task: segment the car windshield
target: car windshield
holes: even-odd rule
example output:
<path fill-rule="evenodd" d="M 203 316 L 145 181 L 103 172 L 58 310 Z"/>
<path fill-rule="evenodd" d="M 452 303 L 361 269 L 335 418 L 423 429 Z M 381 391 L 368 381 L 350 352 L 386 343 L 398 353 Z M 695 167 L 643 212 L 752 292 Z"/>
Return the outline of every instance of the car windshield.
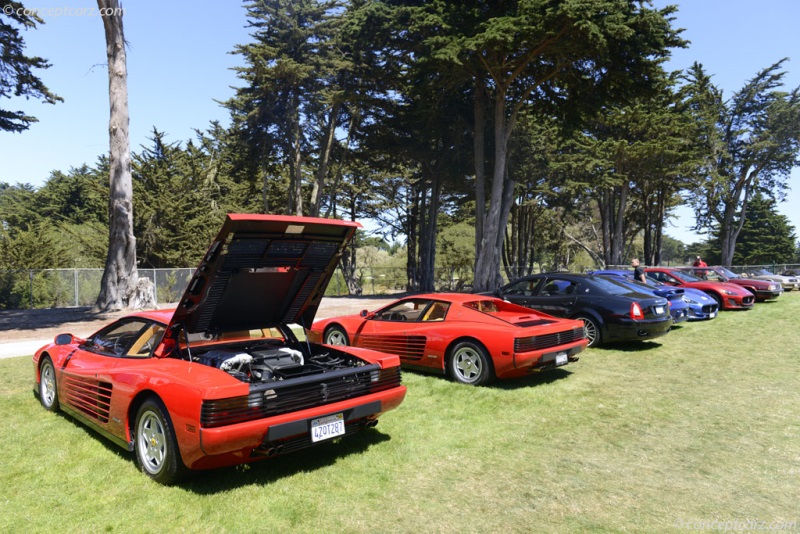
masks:
<path fill-rule="evenodd" d="M 727 278 L 739 278 L 740 276 L 727 269 L 723 267 L 716 267 L 715 270 L 719 273 L 720 273 Z"/>
<path fill-rule="evenodd" d="M 763 268 L 759 269 L 757 269 L 751 272 L 752 275 L 757 276 L 775 276 L 771 272 Z"/>
<path fill-rule="evenodd" d="M 681 280 L 685 282 L 697 282 L 702 281 L 700 278 L 686 272 L 680 271 L 670 271 L 669 275 L 670 274 L 676 278 Z"/>

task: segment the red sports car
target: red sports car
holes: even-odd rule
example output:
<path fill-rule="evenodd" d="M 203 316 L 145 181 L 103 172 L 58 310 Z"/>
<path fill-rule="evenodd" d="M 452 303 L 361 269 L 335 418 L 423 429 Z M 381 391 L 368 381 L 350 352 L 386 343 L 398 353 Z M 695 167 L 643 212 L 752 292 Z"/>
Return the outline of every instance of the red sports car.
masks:
<path fill-rule="evenodd" d="M 311 218 L 231 214 L 195 273 L 177 309 L 133 314 L 114 322 L 84 340 L 63 333 L 33 356 L 35 391 L 45 409 L 65 411 L 119 445 L 133 452 L 141 471 L 162 484 L 176 482 L 189 469 L 206 469 L 248 462 L 297 450 L 376 425 L 379 416 L 401 404 L 407 391 L 401 384 L 399 357 L 362 349 L 324 346 L 299 341 L 287 324 L 311 324 L 331 275 L 348 240 L 352 237 L 359 223 Z"/>
<path fill-rule="evenodd" d="M 352 345 L 399 355 L 404 367 L 447 373 L 458 382 L 474 385 L 486 384 L 495 378 L 507 378 L 523 376 L 532 372 L 554 368 L 578 360 L 577 354 L 587 347 L 583 322 L 574 320 L 561 319 L 492 297 L 457 293 L 438 293 L 407 297 L 371 313 L 364 311 L 359 315 L 338 317 L 316 321 L 308 331 L 309 339 L 331 345 Z"/>
<path fill-rule="evenodd" d="M 746 289 L 754 295 L 757 301 L 763 301 L 778 298 L 783 292 L 783 288 L 780 283 L 752 278 L 744 278 L 721 266 L 714 266 L 701 269 L 702 278 L 709 281 L 724 282 L 737 285 Z M 681 271 L 697 275 L 699 269 L 693 267 L 680 268 Z"/>
<path fill-rule="evenodd" d="M 703 291 L 712 297 L 717 301 L 720 310 L 749 309 L 753 307 L 756 297 L 746 289 L 737 285 L 723 282 L 705 280 L 687 272 L 674 268 L 653 267 L 644 269 L 647 276 L 663 283 L 673 286 L 695 288 Z"/>

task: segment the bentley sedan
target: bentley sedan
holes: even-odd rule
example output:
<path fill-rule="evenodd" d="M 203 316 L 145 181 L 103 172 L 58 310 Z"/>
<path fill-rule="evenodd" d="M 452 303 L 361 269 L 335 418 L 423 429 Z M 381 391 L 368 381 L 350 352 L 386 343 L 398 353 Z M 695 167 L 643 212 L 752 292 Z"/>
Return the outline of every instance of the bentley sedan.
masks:
<path fill-rule="evenodd" d="M 800 278 L 794 276 L 775 274 L 764 268 L 755 268 L 748 270 L 742 274 L 742 277 L 767 281 L 780 284 L 783 287 L 784 291 L 800 290 Z"/>
<path fill-rule="evenodd" d="M 560 319 L 491 297 L 456 293 L 435 293 L 404 298 L 373 312 L 364 311 L 360 314 L 320 320 L 314 323 L 308 332 L 309 339 L 333 346 L 352 345 L 398 355 L 403 367 L 449 375 L 455 381 L 470 385 L 487 384 L 495 378 L 513 378 L 559 367 L 578 360 L 578 354 L 587 347 L 583 325 L 578 321 Z"/>
<path fill-rule="evenodd" d="M 633 289 L 608 277 L 559 272 L 530 275 L 514 281 L 498 289 L 494 294 L 500 298 L 547 314 L 583 321 L 590 347 L 606 342 L 644 340 L 656 338 L 668 333 L 673 323 L 667 299 Z"/>
<path fill-rule="evenodd" d="M 34 391 L 47 411 L 62 410 L 133 454 L 141 471 L 164 485 L 180 480 L 189 470 L 209 469 L 259 460 L 334 440 L 374 426 L 382 414 L 397 407 L 405 397 L 398 356 L 359 349 L 325 346 L 298 341 L 289 323 L 310 324 L 346 243 L 352 238 L 359 223 L 312 218 L 230 214 L 196 271 L 176 309 L 136 313 L 118 320 L 83 340 L 63 333 L 33 356 Z"/>

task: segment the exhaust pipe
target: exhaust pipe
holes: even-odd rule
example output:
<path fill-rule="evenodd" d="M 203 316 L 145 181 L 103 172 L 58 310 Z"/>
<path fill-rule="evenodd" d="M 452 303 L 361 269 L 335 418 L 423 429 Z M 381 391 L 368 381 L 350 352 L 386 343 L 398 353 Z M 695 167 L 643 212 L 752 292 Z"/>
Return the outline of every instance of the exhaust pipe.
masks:
<path fill-rule="evenodd" d="M 378 419 L 373 419 L 375 420 L 370 420 L 366 422 L 365 427 L 366 428 L 374 428 L 378 423 Z"/>

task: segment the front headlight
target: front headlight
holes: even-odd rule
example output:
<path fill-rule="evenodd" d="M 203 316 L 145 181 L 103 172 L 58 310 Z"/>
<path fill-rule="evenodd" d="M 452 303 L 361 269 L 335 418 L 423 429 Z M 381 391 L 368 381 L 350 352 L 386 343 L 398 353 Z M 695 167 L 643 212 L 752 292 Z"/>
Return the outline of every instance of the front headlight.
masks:
<path fill-rule="evenodd" d="M 697 304 L 699 303 L 695 301 L 688 297 L 684 295 L 683 297 L 683 301 L 688 304 Z"/>
<path fill-rule="evenodd" d="M 778 290 L 778 286 L 775 284 L 770 284 L 769 286 L 769 290 L 772 291 L 776 291 Z"/>
<path fill-rule="evenodd" d="M 730 296 L 737 296 L 737 293 L 733 291 L 729 290 L 723 290 L 723 293 Z"/>

